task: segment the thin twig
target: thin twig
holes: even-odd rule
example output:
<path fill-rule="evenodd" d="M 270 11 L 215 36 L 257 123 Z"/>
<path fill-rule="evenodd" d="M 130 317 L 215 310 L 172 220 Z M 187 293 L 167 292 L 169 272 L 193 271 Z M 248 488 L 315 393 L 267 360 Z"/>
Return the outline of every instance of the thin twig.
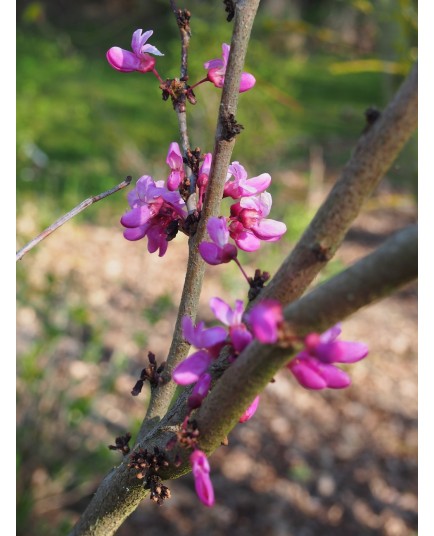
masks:
<path fill-rule="evenodd" d="M 109 196 L 126 187 L 131 183 L 132 177 L 128 176 L 125 180 L 116 186 L 100 194 L 88 198 L 57 220 L 38 235 L 17 252 L 16 257 L 16 261 L 18 261 L 29 251 L 40 242 L 51 234 L 61 226 L 91 205 Z"/>

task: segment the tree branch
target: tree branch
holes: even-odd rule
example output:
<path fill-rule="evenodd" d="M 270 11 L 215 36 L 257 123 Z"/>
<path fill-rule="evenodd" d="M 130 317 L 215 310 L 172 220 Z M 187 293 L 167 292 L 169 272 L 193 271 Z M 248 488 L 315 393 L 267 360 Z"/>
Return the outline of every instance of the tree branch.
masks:
<path fill-rule="evenodd" d="M 235 115 L 237 109 L 240 81 L 249 39 L 259 0 L 249 0 L 237 4 L 230 54 L 220 106 L 220 112 L 216 132 L 214 152 L 207 190 L 200 219 L 196 234 L 189 240 L 189 257 L 183 290 L 172 342 L 167 361 L 164 375 L 166 379 L 170 379 L 173 368 L 187 356 L 190 345 L 183 339 L 181 323 L 184 316 L 189 316 L 195 321 L 205 268 L 204 262 L 198 251 L 199 244 L 207 238 L 206 224 L 209 217 L 219 215 L 224 186 L 235 140 L 227 141 L 224 137 L 224 120 L 225 115 L 221 110 L 228 110 Z M 171 381 L 153 390 L 147 414 L 139 434 L 139 441 L 166 412 L 176 388 L 176 384 Z"/>
<path fill-rule="evenodd" d="M 284 318 L 290 329 L 299 337 L 311 332 L 323 331 L 362 308 L 391 294 L 417 277 L 417 225 L 406 228 L 388 239 L 380 248 L 298 300 L 288 305 L 284 311 Z M 212 374 L 216 381 L 213 388 L 193 417 L 197 421 L 200 432 L 200 448 L 211 454 L 238 422 L 239 418 L 257 394 L 263 391 L 275 374 L 290 361 L 291 356 L 295 353 L 294 349 L 282 348 L 276 345 L 263 345 L 254 340 L 240 355 L 235 362 L 228 366 L 224 359 L 219 359 L 212 367 Z M 158 426 L 147 435 L 139 447 L 151 449 L 155 446 L 163 450 L 168 441 L 179 428 L 189 411 L 187 400 L 191 389 L 186 389 L 178 398 L 175 404 Z M 181 448 L 172 452 L 172 456 L 179 455 L 183 461 L 178 467 L 172 466 L 158 472 L 164 480 L 176 478 L 190 471 L 187 451 Z"/>
<path fill-rule="evenodd" d="M 343 170 L 341 176 L 295 247 L 264 290 L 260 293 L 258 301 L 264 299 L 277 299 L 284 305 L 293 301 L 301 295 L 319 272 L 334 255 L 353 221 L 359 213 L 364 202 L 372 193 L 399 153 L 417 126 L 417 63 L 390 104 L 372 126 L 360 138 L 349 161 Z"/>
<path fill-rule="evenodd" d="M 128 176 L 123 182 L 109 190 L 97 195 L 90 197 L 82 202 L 70 211 L 57 220 L 33 239 L 17 252 L 16 257 L 16 261 L 18 261 L 29 251 L 65 223 L 84 210 L 91 205 L 124 188 L 131 183 L 132 177 Z"/>
<path fill-rule="evenodd" d="M 210 216 L 218 216 L 227 172 L 236 139 L 226 140 L 224 126 L 228 113 L 235 114 L 237 109 L 240 81 L 251 30 L 260 0 L 244 0 L 237 3 L 230 53 L 221 100 L 214 147 L 213 158 L 203 209 L 196 234 L 189 239 L 189 256 L 185 281 L 172 342 L 164 373 L 166 378 L 170 379 L 173 368 L 186 357 L 190 346 L 182 337 L 181 323 L 183 316 L 188 315 L 194 320 L 196 316 L 204 272 L 204 264 L 197 247 L 206 237 L 206 222 Z M 105 478 L 88 507 L 71 533 L 74 536 L 111 536 L 145 496 L 147 492 L 143 490 L 142 482 L 133 476 L 125 460 Z M 155 435 L 158 429 L 158 439 L 163 442 L 173 435 L 173 431 L 164 431 L 162 440 L 161 427 L 155 428 L 166 413 L 175 391 L 176 385 L 172 380 L 153 390 L 147 413 L 138 435 L 138 444 L 144 444 L 144 438 Z"/>
<path fill-rule="evenodd" d="M 284 312 L 285 319 L 297 336 L 303 336 L 310 332 L 321 332 L 365 306 L 390 294 L 417 277 L 417 226 L 411 226 L 388 239 L 380 248 L 297 301 L 287 306 Z M 254 341 L 237 359 L 222 376 L 205 400 L 195 417 L 200 431 L 200 447 L 208 452 L 215 450 L 223 439 L 237 423 L 240 416 L 250 404 L 258 393 L 262 391 L 277 372 L 289 362 L 291 354 L 288 350 Z"/>

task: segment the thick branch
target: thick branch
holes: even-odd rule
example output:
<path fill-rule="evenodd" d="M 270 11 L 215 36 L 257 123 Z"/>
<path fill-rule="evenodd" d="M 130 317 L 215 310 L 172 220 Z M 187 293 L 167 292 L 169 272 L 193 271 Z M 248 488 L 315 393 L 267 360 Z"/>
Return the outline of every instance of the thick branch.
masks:
<path fill-rule="evenodd" d="M 311 332 L 323 331 L 363 307 L 388 295 L 417 277 L 417 226 L 412 226 L 395 235 L 376 251 L 314 290 L 304 297 L 285 308 L 284 317 L 299 337 Z M 221 441 L 237 423 L 240 416 L 250 404 L 256 395 L 262 391 L 273 377 L 289 360 L 290 355 L 288 351 L 271 345 L 262 345 L 255 340 L 240 356 L 223 375 L 214 388 L 205 400 L 196 417 L 201 434 L 201 448 L 210 452 L 219 446 Z"/>
<path fill-rule="evenodd" d="M 323 331 L 362 308 L 391 294 L 417 277 L 417 226 L 412 226 L 391 237 L 377 250 L 297 301 L 287 306 L 284 312 L 285 320 L 296 336 L 303 336 L 310 332 Z M 224 360 L 219 360 L 212 368 L 213 377 L 218 380 L 200 408 L 194 416 L 199 425 L 200 435 L 200 447 L 210 453 L 218 447 L 223 439 L 237 423 L 240 416 L 256 395 L 262 391 L 277 372 L 288 363 L 295 350 L 279 348 L 275 345 L 262 345 L 255 340 L 228 368 Z M 148 448 L 155 446 L 163 448 L 170 436 L 182 423 L 187 413 L 187 399 L 189 395 L 188 389 L 179 397 L 174 406 L 162 421 L 160 426 L 151 432 L 142 446 Z M 161 476 L 166 479 L 176 478 L 190 470 L 187 459 L 180 467 L 168 467 Z M 185 451 L 177 452 L 185 457 Z"/>
<path fill-rule="evenodd" d="M 360 138 L 349 161 L 343 170 L 341 176 L 298 243 L 261 294 L 259 299 L 274 298 L 286 304 L 299 298 L 327 262 L 331 259 L 342 242 L 351 224 L 360 211 L 365 200 L 370 196 L 401 150 L 417 126 L 417 66 L 416 64 L 393 100 L 377 120 Z"/>

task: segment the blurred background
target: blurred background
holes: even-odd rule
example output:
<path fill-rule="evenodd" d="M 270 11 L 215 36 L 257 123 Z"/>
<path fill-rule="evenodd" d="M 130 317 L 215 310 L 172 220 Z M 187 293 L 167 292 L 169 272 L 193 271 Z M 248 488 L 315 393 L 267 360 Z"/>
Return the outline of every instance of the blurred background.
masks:
<path fill-rule="evenodd" d="M 130 243 L 123 239 L 119 218 L 127 207 L 124 191 L 87 209 L 24 257 L 17 267 L 18 534 L 40 536 L 68 534 L 104 475 L 122 456 L 108 449 L 118 435 L 137 432 L 147 401 L 147 388 L 136 399 L 129 395 L 151 349 L 161 361 L 166 358 L 183 281 L 187 240 L 177 236 L 162 259 L 147 253 L 145 241 Z M 342 535 L 415 536 L 417 528 L 417 286 L 411 285 L 398 294 L 355 315 L 343 324 L 345 340 L 362 340 L 370 346 L 370 357 L 350 369 L 354 384 L 343 392 L 307 392 L 282 371 L 264 394 L 255 418 L 232 431 L 228 447 L 221 447 L 211 459 L 217 504 L 211 511 L 199 504 L 190 475 L 171 483 L 172 499 L 160 508 L 146 500 L 117 533 L 124 536 L 135 534 L 315 536 Z M 155 30 L 150 42 L 165 54 L 156 64 L 163 79 L 179 76 L 179 33 L 167 1 L 109 0 L 72 2 L 48 0 L 17 2 L 17 247 L 21 247 L 41 230 L 85 198 L 108 189 L 126 177 L 150 174 L 157 180 L 167 178 L 166 154 L 170 142 L 178 140 L 177 120 L 170 103 L 165 101 L 152 74 L 120 73 L 109 67 L 104 54 L 112 45 L 128 49 L 134 29 Z M 417 58 L 417 3 L 411 0 L 263 0 L 254 26 L 245 68 L 257 78 L 255 89 L 240 96 L 237 119 L 245 128 L 232 153 L 252 177 L 268 171 L 272 176 L 273 218 L 286 222 L 289 231 L 279 243 L 263 245 L 258 253 L 241 257 L 250 274 L 257 266 L 272 273 L 291 249 L 340 172 L 366 124 L 364 113 L 369 107 L 384 108 Z M 416 220 L 417 178 L 416 138 L 410 141 L 353 226 L 339 252 L 315 283 L 322 282 L 381 244 L 390 234 Z M 204 77 L 203 62 L 221 55 L 221 43 L 230 41 L 232 25 L 226 22 L 223 2 L 192 0 L 180 5 L 192 11 L 189 71 L 191 84 Z M 196 89 L 197 105 L 187 108 L 191 146 L 212 151 L 220 89 L 205 83 Z M 208 300 L 217 294 L 229 302 L 245 298 L 237 269 L 227 266 L 208 267 L 199 316 L 212 323 Z"/>

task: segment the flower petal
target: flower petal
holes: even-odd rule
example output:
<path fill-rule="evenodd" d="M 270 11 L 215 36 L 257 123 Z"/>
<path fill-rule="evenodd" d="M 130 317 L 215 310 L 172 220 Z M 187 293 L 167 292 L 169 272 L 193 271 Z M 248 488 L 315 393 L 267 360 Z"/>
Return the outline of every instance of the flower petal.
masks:
<path fill-rule="evenodd" d="M 225 341 L 227 337 L 226 329 L 220 326 L 216 326 L 203 330 L 200 335 L 200 348 L 211 348 Z"/>
<path fill-rule="evenodd" d="M 229 237 L 229 231 L 227 227 L 226 220 L 224 217 L 210 217 L 207 224 L 207 230 L 209 235 L 213 242 L 214 242 L 221 248 L 228 243 Z"/>
<path fill-rule="evenodd" d="M 241 76 L 240 86 L 239 91 L 241 93 L 249 90 L 255 85 L 256 81 L 255 77 L 251 74 L 246 72 L 243 72 Z"/>
<path fill-rule="evenodd" d="M 196 352 L 181 362 L 174 370 L 172 374 L 172 377 L 175 382 L 180 385 L 188 385 L 197 382 L 202 374 L 207 370 L 211 362 L 211 356 L 205 350 L 201 350 Z"/>
<path fill-rule="evenodd" d="M 292 373 L 300 384 L 307 389 L 317 390 L 321 390 L 327 387 L 327 383 L 320 373 L 315 359 L 308 357 L 305 353 L 300 353 L 286 366 Z"/>
<path fill-rule="evenodd" d="M 210 507 L 214 504 L 214 490 L 209 476 L 210 468 L 208 461 L 204 452 L 197 449 L 190 455 L 190 461 L 192 465 L 192 470 L 195 482 L 196 493 L 203 504 Z"/>
<path fill-rule="evenodd" d="M 230 328 L 230 338 L 233 346 L 236 352 L 240 353 L 249 345 L 253 338 L 251 333 L 249 332 L 244 324 L 241 324 Z"/>
<path fill-rule="evenodd" d="M 255 225 L 251 227 L 252 232 L 260 239 L 266 241 L 277 241 L 285 233 L 287 229 L 286 225 L 282 222 L 270 219 L 260 219 Z"/>
<path fill-rule="evenodd" d="M 133 228 L 128 228 L 124 230 L 123 235 L 127 240 L 132 241 L 140 240 L 141 239 L 145 236 L 149 226 L 145 225 Z"/>
<path fill-rule="evenodd" d="M 210 300 L 210 307 L 217 319 L 221 321 L 224 325 L 230 326 L 232 322 L 233 316 L 233 312 L 229 305 L 221 299 L 217 297 L 215 297 Z"/>
<path fill-rule="evenodd" d="M 349 376 L 341 369 L 330 364 L 323 364 L 319 364 L 322 377 L 325 379 L 328 388 L 339 389 L 348 387 L 351 383 Z"/>
<path fill-rule="evenodd" d="M 320 335 L 320 339 L 322 343 L 327 343 L 333 341 L 340 335 L 342 331 L 340 322 L 338 323 Z"/>
<path fill-rule="evenodd" d="M 213 243 L 207 242 L 203 242 L 199 244 L 199 251 L 202 257 L 208 264 L 213 265 L 218 265 L 223 262 L 221 252 L 222 254 L 222 250 Z"/>
<path fill-rule="evenodd" d="M 367 356 L 369 351 L 368 347 L 364 343 L 345 341 L 335 341 L 333 344 L 337 351 L 333 354 L 334 358 L 332 362 L 347 363 L 353 363 L 359 361 Z"/>
<path fill-rule="evenodd" d="M 251 232 L 246 230 L 240 232 L 235 236 L 231 235 L 235 242 L 238 247 L 243 250 L 249 252 L 255 251 L 259 249 L 261 244 L 260 240 Z"/>
<path fill-rule="evenodd" d="M 142 48 L 144 44 L 153 34 L 153 30 L 149 30 L 147 31 L 142 33 L 142 29 L 137 29 L 133 34 L 132 38 L 131 47 L 135 54 L 138 56 L 140 55 Z"/>
<path fill-rule="evenodd" d="M 124 227 L 133 228 L 138 227 L 147 223 L 152 215 L 150 209 L 145 205 L 141 205 L 143 206 L 138 206 L 127 212 L 122 216 L 120 222 Z"/>
<path fill-rule="evenodd" d="M 247 421 L 252 418 L 255 413 L 257 409 L 259 404 L 260 398 L 261 397 L 257 396 L 252 403 L 243 414 L 240 418 L 238 422 L 243 423 Z"/>
<path fill-rule="evenodd" d="M 113 68 L 121 72 L 131 72 L 140 69 L 141 63 L 140 59 L 136 55 L 129 51 L 123 49 L 119 47 L 112 47 L 107 51 L 106 56 L 109 63 Z"/>
<path fill-rule="evenodd" d="M 255 337 L 263 344 L 271 344 L 276 342 L 278 338 L 278 327 L 283 320 L 282 307 L 280 303 L 274 300 L 264 300 L 253 307 L 249 313 L 248 319 Z"/>

